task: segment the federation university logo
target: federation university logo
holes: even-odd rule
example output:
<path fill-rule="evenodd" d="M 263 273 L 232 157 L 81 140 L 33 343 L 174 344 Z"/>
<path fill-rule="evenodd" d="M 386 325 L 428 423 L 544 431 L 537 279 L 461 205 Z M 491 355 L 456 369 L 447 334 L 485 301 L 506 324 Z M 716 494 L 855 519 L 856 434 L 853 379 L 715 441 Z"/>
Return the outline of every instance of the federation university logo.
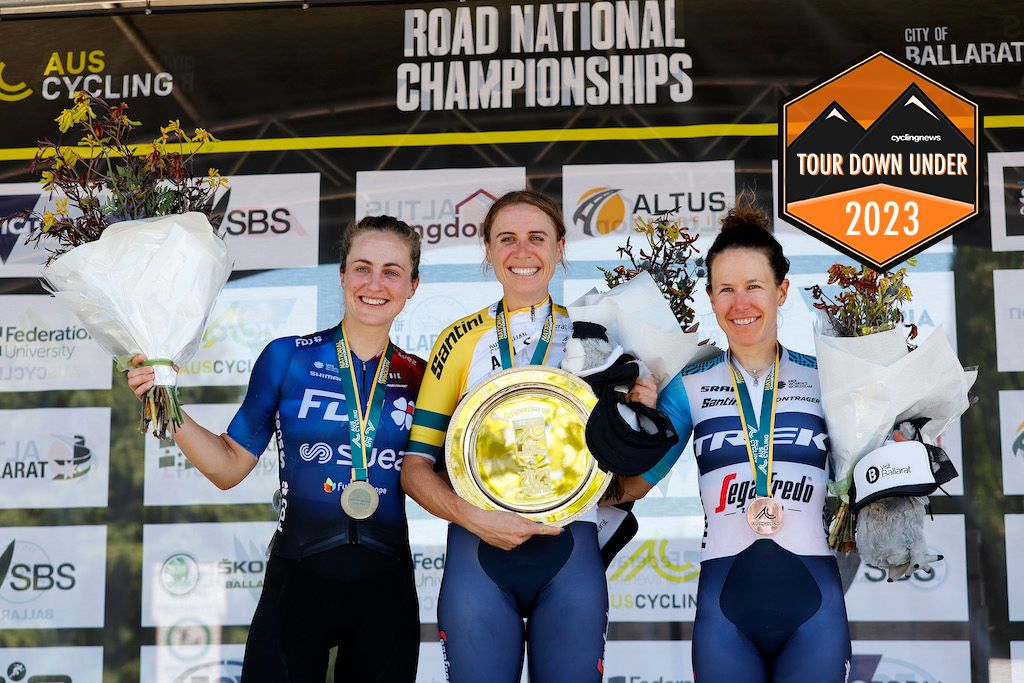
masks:
<path fill-rule="evenodd" d="M 800 228 L 869 267 L 882 271 L 926 249 L 979 212 L 978 149 L 979 118 L 977 105 L 943 85 L 880 52 L 819 83 L 783 105 L 780 130 L 782 169 L 780 178 L 781 214 Z"/>
<path fill-rule="evenodd" d="M 621 188 L 595 187 L 584 192 L 579 199 L 573 215 L 573 221 L 577 223 L 587 236 L 597 236 L 606 235 L 614 232 L 622 226 L 626 215 L 626 205 L 620 193 Z"/>

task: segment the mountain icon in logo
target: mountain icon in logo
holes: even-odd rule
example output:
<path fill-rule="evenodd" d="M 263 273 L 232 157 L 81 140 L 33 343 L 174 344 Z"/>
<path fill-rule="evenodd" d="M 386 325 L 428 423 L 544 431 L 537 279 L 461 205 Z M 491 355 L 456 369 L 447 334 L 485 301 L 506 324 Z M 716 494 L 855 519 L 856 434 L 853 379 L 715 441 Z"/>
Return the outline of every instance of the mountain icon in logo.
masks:
<path fill-rule="evenodd" d="M 0 263 L 6 263 L 17 241 L 28 234 L 32 217 L 18 216 L 17 214 L 25 213 L 34 210 L 41 195 L 36 194 L 16 194 L 0 196 L 0 239 Z"/>

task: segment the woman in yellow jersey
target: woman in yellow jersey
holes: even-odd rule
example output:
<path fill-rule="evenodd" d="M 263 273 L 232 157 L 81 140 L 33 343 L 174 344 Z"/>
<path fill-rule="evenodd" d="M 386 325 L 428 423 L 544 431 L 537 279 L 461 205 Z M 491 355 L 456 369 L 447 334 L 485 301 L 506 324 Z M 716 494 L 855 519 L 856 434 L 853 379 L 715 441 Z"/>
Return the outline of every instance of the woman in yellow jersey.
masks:
<path fill-rule="evenodd" d="M 503 289 L 501 300 L 442 329 L 432 352 L 420 391 L 401 481 L 406 492 L 431 513 L 450 521 L 445 570 L 438 607 L 438 622 L 448 678 L 451 683 L 519 683 L 526 641 L 530 646 L 530 680 L 534 683 L 600 683 L 608 610 L 607 587 L 597 539 L 595 512 L 561 528 L 535 523 L 512 512 L 481 510 L 459 497 L 439 472 L 444 472 L 444 438 L 452 414 L 466 390 L 501 369 L 528 364 L 558 366 L 573 328 L 564 307 L 554 302 L 548 290 L 557 265 L 563 258 L 566 231 L 558 206 L 549 197 L 529 190 L 508 193 L 494 203 L 481 225 L 487 259 Z M 653 403 L 653 386 L 636 388 L 649 393 Z"/>

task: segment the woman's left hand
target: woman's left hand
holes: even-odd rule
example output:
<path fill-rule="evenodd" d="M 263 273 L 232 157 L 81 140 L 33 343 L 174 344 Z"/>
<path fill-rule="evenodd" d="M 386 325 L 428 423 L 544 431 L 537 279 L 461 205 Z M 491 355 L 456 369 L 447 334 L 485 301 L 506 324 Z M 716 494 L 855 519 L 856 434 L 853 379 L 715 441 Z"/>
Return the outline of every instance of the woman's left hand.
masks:
<path fill-rule="evenodd" d="M 656 408 L 657 400 L 657 389 L 652 377 L 645 379 L 637 379 L 630 391 L 626 395 L 624 400 L 628 403 L 639 403 L 651 408 Z"/>

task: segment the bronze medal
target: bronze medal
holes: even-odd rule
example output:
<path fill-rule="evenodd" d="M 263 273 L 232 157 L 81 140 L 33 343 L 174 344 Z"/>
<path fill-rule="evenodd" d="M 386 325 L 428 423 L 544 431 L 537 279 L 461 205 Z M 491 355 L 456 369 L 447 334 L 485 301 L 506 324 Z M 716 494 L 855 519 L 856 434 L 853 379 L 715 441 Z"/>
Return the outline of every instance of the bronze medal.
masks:
<path fill-rule="evenodd" d="M 783 509 L 772 497 L 757 497 L 747 506 L 746 515 L 748 524 L 753 531 L 760 535 L 767 536 L 774 534 L 781 529 L 783 521 Z"/>
<path fill-rule="evenodd" d="M 348 516 L 354 519 L 362 520 L 371 517 L 379 505 L 379 496 L 375 488 L 366 481 L 355 480 L 351 482 L 344 490 L 341 495 L 340 502 L 341 507 Z"/>

